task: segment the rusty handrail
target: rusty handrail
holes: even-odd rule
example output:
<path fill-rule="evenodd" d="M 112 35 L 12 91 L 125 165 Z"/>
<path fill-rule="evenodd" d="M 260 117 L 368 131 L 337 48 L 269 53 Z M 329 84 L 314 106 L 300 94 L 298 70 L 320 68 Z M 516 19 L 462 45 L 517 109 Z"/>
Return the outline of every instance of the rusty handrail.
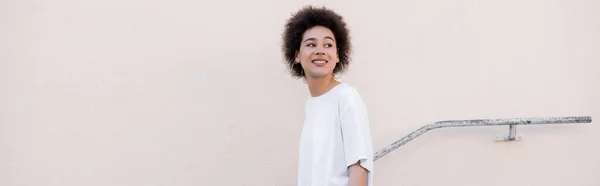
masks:
<path fill-rule="evenodd" d="M 506 140 L 512 141 L 516 139 L 515 135 L 516 131 L 516 125 L 545 124 L 563 124 L 586 123 L 591 123 L 592 118 L 588 116 L 580 116 L 576 117 L 547 117 L 525 118 L 492 119 L 465 120 L 461 120 L 439 121 L 422 127 L 393 143 L 377 151 L 374 155 L 374 161 L 382 157 L 401 146 L 423 134 L 428 131 L 435 129 L 449 127 L 459 127 L 482 126 L 492 126 L 509 125 L 510 129 L 509 134 Z"/>

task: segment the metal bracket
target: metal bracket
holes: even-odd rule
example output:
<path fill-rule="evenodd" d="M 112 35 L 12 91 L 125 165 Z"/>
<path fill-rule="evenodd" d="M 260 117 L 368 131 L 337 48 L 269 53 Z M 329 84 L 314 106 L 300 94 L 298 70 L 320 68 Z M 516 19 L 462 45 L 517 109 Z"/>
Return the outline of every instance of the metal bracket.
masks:
<path fill-rule="evenodd" d="M 516 133 L 516 125 L 509 125 L 509 132 L 508 136 L 505 137 L 501 136 L 496 136 L 495 140 L 498 141 L 520 141 L 522 140 L 522 136 L 517 136 Z"/>

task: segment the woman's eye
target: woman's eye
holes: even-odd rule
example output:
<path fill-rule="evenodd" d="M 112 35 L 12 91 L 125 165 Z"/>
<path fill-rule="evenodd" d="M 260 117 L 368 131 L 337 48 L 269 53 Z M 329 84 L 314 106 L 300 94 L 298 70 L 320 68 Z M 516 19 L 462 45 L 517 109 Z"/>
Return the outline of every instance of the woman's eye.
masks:
<path fill-rule="evenodd" d="M 311 44 L 307 44 L 306 46 L 311 47 L 316 46 L 314 44 L 310 43 Z"/>
<path fill-rule="evenodd" d="M 325 44 L 325 47 L 330 48 L 328 47 L 332 47 L 332 45 L 330 44 Z"/>

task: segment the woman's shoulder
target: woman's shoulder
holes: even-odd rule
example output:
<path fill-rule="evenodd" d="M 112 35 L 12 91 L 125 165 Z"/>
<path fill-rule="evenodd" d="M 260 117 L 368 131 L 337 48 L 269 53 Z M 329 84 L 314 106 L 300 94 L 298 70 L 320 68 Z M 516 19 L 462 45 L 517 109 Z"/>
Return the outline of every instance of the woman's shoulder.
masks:
<path fill-rule="evenodd" d="M 347 83 L 340 83 L 336 88 L 338 89 L 338 93 L 342 96 L 360 96 L 357 89 L 353 86 Z"/>
<path fill-rule="evenodd" d="M 351 85 L 346 83 L 342 83 L 336 88 L 338 88 L 337 93 L 338 91 L 339 100 L 341 104 L 347 103 L 345 104 L 351 103 L 361 105 L 363 104 L 363 100 L 362 97 L 359 92 L 358 89 Z"/>

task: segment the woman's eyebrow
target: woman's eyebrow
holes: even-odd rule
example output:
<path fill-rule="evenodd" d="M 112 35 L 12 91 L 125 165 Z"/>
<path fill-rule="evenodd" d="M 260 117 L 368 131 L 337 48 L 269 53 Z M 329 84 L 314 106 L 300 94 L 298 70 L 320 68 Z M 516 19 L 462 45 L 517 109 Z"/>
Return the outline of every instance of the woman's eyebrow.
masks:
<path fill-rule="evenodd" d="M 329 36 L 325 36 L 324 39 L 330 39 L 334 41 L 335 43 L 335 39 L 333 39 L 333 38 Z"/>
<path fill-rule="evenodd" d="M 316 40 L 316 38 L 309 38 L 304 41 L 305 42 L 306 42 L 310 40 L 311 41 Z"/>
<path fill-rule="evenodd" d="M 308 38 L 304 41 L 303 42 L 309 41 L 313 41 L 317 39 L 313 37 L 310 38 Z M 329 36 L 325 36 L 324 39 L 330 39 L 334 41 L 335 43 L 335 39 L 333 39 L 333 38 Z"/>

